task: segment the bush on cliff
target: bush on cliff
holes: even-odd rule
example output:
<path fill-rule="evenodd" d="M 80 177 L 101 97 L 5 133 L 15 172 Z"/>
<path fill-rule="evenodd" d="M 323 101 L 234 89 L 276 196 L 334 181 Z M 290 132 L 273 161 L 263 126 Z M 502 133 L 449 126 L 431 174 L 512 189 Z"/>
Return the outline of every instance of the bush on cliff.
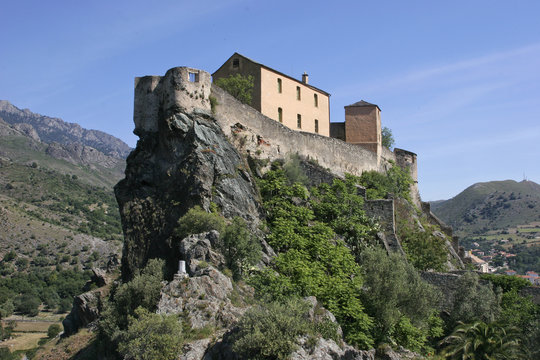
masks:
<path fill-rule="evenodd" d="M 261 257 L 261 247 L 255 236 L 249 230 L 245 221 L 239 217 L 235 217 L 230 224 L 226 226 L 223 234 L 220 239 L 220 249 L 225 258 L 227 267 L 231 270 L 235 279 L 241 278 L 249 267 L 257 263 Z"/>
<path fill-rule="evenodd" d="M 171 360 L 178 359 L 184 339 L 182 335 L 182 327 L 176 315 L 171 315 L 157 314 L 150 312 L 142 307 L 140 307 L 135 310 L 134 316 L 128 316 L 128 329 L 121 334 L 118 350 L 124 359 L 145 360 Z"/>
<path fill-rule="evenodd" d="M 221 88 L 243 103 L 251 105 L 252 99 L 252 91 L 254 84 L 254 79 L 252 75 L 244 76 L 240 74 L 230 75 L 230 76 L 226 78 L 220 78 L 215 80 L 214 83 Z"/>
<path fill-rule="evenodd" d="M 182 239 L 192 234 L 196 234 L 214 230 L 218 231 L 220 235 L 218 246 L 218 250 L 224 255 L 227 267 L 231 270 L 235 279 L 240 279 L 248 267 L 257 263 L 261 257 L 261 248 L 258 240 L 250 231 L 246 223 L 242 218 L 238 217 L 233 218 L 229 223 L 224 217 L 215 212 L 208 213 L 199 206 L 195 206 L 179 219 L 175 233 L 178 238 Z"/>
<path fill-rule="evenodd" d="M 225 219 L 215 212 L 208 213 L 199 206 L 197 205 L 190 209 L 189 209 L 187 213 L 179 219 L 175 230 L 175 234 L 180 240 L 192 234 L 197 234 L 214 230 L 218 231 L 221 235 L 226 224 Z"/>
<path fill-rule="evenodd" d="M 290 354 L 298 347 L 298 337 L 310 333 L 310 323 L 307 314 L 309 310 L 309 304 L 303 301 L 291 299 L 283 303 L 275 302 L 264 304 L 254 307 L 247 311 L 241 320 L 238 325 L 238 332 L 233 335 L 232 342 L 234 351 L 244 358 L 249 359 L 288 359 Z"/>
<path fill-rule="evenodd" d="M 439 271 L 446 271 L 447 267 L 446 265 L 448 253 L 444 239 L 433 234 L 438 228 L 426 223 L 423 224 L 424 230 L 419 229 L 416 224 L 409 224 L 405 221 L 398 222 L 398 235 L 408 260 L 419 270 L 424 271 L 430 270 Z"/>
<path fill-rule="evenodd" d="M 401 198 L 411 202 L 410 191 L 410 187 L 413 182 L 413 180 L 409 172 L 404 170 L 393 162 L 392 165 L 385 174 L 375 171 L 365 171 L 358 179 L 358 183 L 366 188 L 366 195 L 368 199 L 382 199 L 386 198 L 390 195 L 395 198 Z"/>
<path fill-rule="evenodd" d="M 110 345 L 115 348 L 129 326 L 129 318 L 135 316 L 135 310 L 140 307 L 150 311 L 154 311 L 160 298 L 163 276 L 164 260 L 150 259 L 145 268 L 130 281 L 121 285 L 112 291 L 112 298 L 106 303 L 102 312 L 98 327 L 99 334 L 103 341 L 105 346 Z"/>
<path fill-rule="evenodd" d="M 233 350 L 243 358 L 250 359 L 288 359 L 291 353 L 298 348 L 298 341 L 300 336 L 308 336 L 308 343 L 316 341 L 318 337 L 338 341 L 337 324 L 326 318 L 312 320 L 309 315 L 311 304 L 298 298 L 293 298 L 280 302 L 262 303 L 248 310 L 242 318 L 238 325 L 237 330 L 232 337 Z M 317 315 L 317 307 L 315 307 L 315 315 Z"/>
<path fill-rule="evenodd" d="M 360 261 L 362 265 L 364 280 L 362 299 L 368 313 L 374 320 L 372 335 L 377 343 L 394 342 L 415 351 L 428 350 L 428 340 L 433 340 L 433 336 L 442 335 L 442 321 L 432 318 L 433 314 L 436 309 L 440 295 L 436 289 L 421 279 L 416 269 L 401 256 L 397 254 L 388 254 L 381 247 L 363 250 Z"/>

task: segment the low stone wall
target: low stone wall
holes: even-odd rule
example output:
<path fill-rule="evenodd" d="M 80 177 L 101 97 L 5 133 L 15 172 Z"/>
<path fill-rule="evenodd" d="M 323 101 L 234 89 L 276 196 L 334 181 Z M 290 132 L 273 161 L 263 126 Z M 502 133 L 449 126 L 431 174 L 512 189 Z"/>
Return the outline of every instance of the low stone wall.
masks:
<path fill-rule="evenodd" d="M 432 285 L 436 287 L 443 293 L 443 297 L 440 304 L 441 308 L 448 311 L 453 307 L 454 301 L 454 294 L 457 289 L 458 285 L 458 280 L 460 277 L 460 275 L 451 273 L 427 272 L 421 272 L 421 277 L 427 282 Z"/>
<path fill-rule="evenodd" d="M 458 279 L 468 271 L 457 271 L 452 273 L 426 272 L 421 272 L 421 277 L 427 282 L 440 289 L 444 295 L 441 307 L 446 310 L 451 309 L 454 302 L 454 294 L 457 289 L 458 283 Z M 540 287 L 525 287 L 520 291 L 520 295 L 526 297 L 531 296 L 533 303 L 540 305 Z M 480 279 L 480 283 L 485 284 L 489 284 L 489 281 Z"/>

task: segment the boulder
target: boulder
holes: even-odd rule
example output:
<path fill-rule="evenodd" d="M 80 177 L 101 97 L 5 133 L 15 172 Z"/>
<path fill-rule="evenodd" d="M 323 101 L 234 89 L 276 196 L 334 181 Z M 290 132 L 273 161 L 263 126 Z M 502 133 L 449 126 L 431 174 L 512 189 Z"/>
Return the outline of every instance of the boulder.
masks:
<path fill-rule="evenodd" d="M 97 320 L 100 313 L 102 302 L 102 295 L 100 291 L 96 289 L 96 290 L 87 292 L 75 297 L 74 299 L 73 306 L 71 311 L 62 322 L 65 337 L 76 333 L 79 329 L 87 326 Z"/>

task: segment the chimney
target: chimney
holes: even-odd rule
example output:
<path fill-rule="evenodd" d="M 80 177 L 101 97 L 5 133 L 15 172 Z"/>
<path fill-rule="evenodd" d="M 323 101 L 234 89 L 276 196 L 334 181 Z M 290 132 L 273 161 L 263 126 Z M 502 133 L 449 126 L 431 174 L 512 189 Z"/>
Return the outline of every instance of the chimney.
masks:
<path fill-rule="evenodd" d="M 302 81 L 304 84 L 308 84 L 308 75 L 305 71 L 302 76 Z"/>

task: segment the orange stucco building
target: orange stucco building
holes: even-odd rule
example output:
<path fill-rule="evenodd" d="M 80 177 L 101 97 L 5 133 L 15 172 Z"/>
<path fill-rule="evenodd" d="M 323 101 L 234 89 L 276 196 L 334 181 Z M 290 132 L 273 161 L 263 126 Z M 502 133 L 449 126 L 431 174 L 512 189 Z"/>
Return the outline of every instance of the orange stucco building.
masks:
<path fill-rule="evenodd" d="M 238 53 L 234 53 L 219 69 L 212 74 L 214 79 L 225 78 L 239 73 L 245 76 L 253 75 L 254 83 L 251 106 L 266 116 L 280 122 L 291 129 L 319 134 L 330 137 L 330 125 L 329 98 L 330 94 L 309 84 L 307 74 L 303 74 L 301 81 L 252 60 Z"/>

